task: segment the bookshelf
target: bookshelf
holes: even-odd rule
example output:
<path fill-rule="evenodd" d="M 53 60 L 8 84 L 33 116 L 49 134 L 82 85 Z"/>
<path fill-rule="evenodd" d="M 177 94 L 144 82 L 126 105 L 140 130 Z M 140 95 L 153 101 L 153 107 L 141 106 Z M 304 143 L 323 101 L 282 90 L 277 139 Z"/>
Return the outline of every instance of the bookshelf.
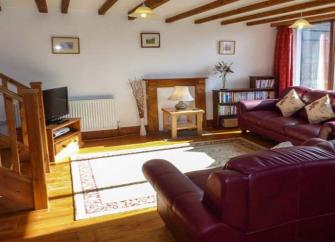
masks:
<path fill-rule="evenodd" d="M 241 100 L 259 100 L 276 98 L 276 78 L 268 76 L 257 77 L 253 76 L 254 77 L 250 77 L 250 88 L 231 89 L 213 90 L 213 128 L 232 128 L 238 126 L 237 119 L 238 105 Z"/>

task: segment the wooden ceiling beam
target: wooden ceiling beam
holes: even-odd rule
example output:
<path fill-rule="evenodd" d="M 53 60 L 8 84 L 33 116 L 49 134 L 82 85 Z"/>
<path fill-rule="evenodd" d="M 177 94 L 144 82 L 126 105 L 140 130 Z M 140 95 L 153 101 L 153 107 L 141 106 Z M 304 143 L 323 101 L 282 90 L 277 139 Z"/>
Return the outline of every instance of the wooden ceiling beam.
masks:
<path fill-rule="evenodd" d="M 229 11 L 224 12 L 214 15 L 199 19 L 195 20 L 195 24 L 199 24 L 215 20 L 240 14 L 265 8 L 274 6 L 279 4 L 288 3 L 286 2 L 291 2 L 294 0 L 268 0 L 266 1 L 253 4 L 243 7 L 239 8 Z"/>
<path fill-rule="evenodd" d="M 171 0 L 147 0 L 144 2 L 146 6 L 152 9 L 155 9 L 166 3 L 170 1 Z M 142 5 L 143 4 L 139 4 L 128 12 L 128 15 L 133 13 L 136 9 Z M 127 18 L 130 20 L 134 20 L 137 18 L 129 17 Z"/>
<path fill-rule="evenodd" d="M 306 18 L 305 19 L 311 23 L 315 23 L 322 22 L 326 21 L 333 20 L 335 19 L 335 13 L 330 13 L 332 14 L 327 14 L 323 15 L 310 17 Z M 291 21 L 286 21 L 282 22 L 274 23 L 271 24 L 271 27 L 288 26 L 293 24 L 296 21 L 294 20 L 289 20 Z"/>
<path fill-rule="evenodd" d="M 247 25 L 250 26 L 268 23 L 279 22 L 281 22 L 287 20 L 298 19 L 302 16 L 301 15 L 305 17 L 316 15 L 325 14 L 333 12 L 335 13 L 335 6 L 331 6 L 333 7 L 328 7 L 314 10 L 306 11 L 299 13 L 290 14 L 272 18 L 263 19 L 251 22 L 248 22 Z"/>
<path fill-rule="evenodd" d="M 61 13 L 66 14 L 68 13 L 69 6 L 70 2 L 70 0 L 62 0 L 61 5 Z"/>
<path fill-rule="evenodd" d="M 100 15 L 105 15 L 106 13 L 118 0 L 106 0 L 103 5 L 99 8 L 98 13 Z"/>
<path fill-rule="evenodd" d="M 48 9 L 46 0 L 35 0 L 35 2 L 37 6 L 39 12 L 42 13 L 48 13 Z"/>
<path fill-rule="evenodd" d="M 316 7 L 323 6 L 334 3 L 334 0 L 316 0 L 312 2 L 307 2 L 289 6 L 273 10 L 263 12 L 255 14 L 240 17 L 232 19 L 222 21 L 221 23 L 222 25 L 226 25 L 241 22 L 250 20 L 263 18 L 275 15 L 283 14 L 285 13 L 297 11 L 302 11 L 300 10 Z"/>
<path fill-rule="evenodd" d="M 170 23 L 186 18 L 211 10 L 217 8 L 239 1 L 240 0 L 218 0 L 201 6 L 190 10 L 179 14 L 172 17 L 166 19 L 165 21 L 166 23 Z"/>

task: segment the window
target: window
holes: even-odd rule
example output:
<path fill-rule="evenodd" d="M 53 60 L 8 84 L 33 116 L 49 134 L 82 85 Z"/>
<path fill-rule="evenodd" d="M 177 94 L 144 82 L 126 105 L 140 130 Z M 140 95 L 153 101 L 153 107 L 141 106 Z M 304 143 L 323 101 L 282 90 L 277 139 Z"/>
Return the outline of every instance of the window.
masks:
<path fill-rule="evenodd" d="M 329 78 L 333 70 L 334 66 L 330 67 L 330 63 L 334 63 L 330 59 L 330 54 L 332 39 L 332 22 L 324 22 L 326 23 L 315 24 L 310 28 L 295 31 L 295 55 L 294 62 L 294 85 L 326 90 L 333 86 L 332 84 L 333 78 Z"/>

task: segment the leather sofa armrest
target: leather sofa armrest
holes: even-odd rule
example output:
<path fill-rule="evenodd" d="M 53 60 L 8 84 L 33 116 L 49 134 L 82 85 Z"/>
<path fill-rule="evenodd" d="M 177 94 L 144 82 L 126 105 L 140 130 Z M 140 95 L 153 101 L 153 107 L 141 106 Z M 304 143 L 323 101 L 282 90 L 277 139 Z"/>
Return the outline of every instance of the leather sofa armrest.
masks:
<path fill-rule="evenodd" d="M 327 140 L 335 138 L 335 120 L 331 120 L 331 121 L 326 122 L 322 124 L 320 131 L 319 138 L 326 140 Z"/>
<path fill-rule="evenodd" d="M 270 110 L 275 110 L 277 109 L 276 104 L 278 101 L 278 99 L 267 99 L 265 100 L 256 100 L 240 101 L 239 106 L 239 110 L 238 108 L 239 113 L 249 112 L 251 111 Z"/>
<path fill-rule="evenodd" d="M 145 176 L 157 192 L 159 198 L 168 204 L 168 206 L 172 211 L 176 219 L 175 223 L 179 225 L 186 230 L 191 231 L 190 235 L 194 237 L 194 241 L 199 241 L 210 242 L 221 241 L 223 237 L 228 239 L 226 241 L 240 242 L 242 237 L 240 233 L 226 225 L 202 202 L 203 194 L 202 190 L 195 185 L 188 177 L 183 174 L 175 167 L 167 161 L 163 160 L 152 160 L 145 163 L 142 169 Z"/>

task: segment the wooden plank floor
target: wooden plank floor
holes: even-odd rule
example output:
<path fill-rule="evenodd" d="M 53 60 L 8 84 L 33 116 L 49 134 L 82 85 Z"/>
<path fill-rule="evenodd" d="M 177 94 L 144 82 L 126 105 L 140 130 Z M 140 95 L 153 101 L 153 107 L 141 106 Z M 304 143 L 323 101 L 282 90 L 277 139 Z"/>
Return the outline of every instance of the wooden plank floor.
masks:
<path fill-rule="evenodd" d="M 105 242 L 109 241 L 118 242 L 174 242 L 173 238 L 154 209 L 145 210 L 124 214 L 105 216 L 97 218 L 77 221 L 74 221 L 74 213 L 70 167 L 69 163 L 63 163 L 51 166 L 51 172 L 47 178 L 50 204 L 49 211 L 40 211 L 22 212 L 0 217 L 0 241 L 12 242 L 16 241 L 57 242 Z M 155 136 L 143 138 L 136 136 L 130 136 L 128 137 L 116 138 L 108 140 L 92 141 L 86 142 L 84 147 L 80 152 L 97 152 L 105 150 L 111 150 L 172 143 L 161 136 Z M 203 137 L 180 139 L 178 141 L 190 140 L 194 141 L 212 139 L 226 138 L 242 136 L 241 132 L 233 131 L 220 133 L 210 132 L 204 135 Z M 265 146 L 270 146 L 274 144 L 272 143 L 247 133 L 244 137 Z"/>

